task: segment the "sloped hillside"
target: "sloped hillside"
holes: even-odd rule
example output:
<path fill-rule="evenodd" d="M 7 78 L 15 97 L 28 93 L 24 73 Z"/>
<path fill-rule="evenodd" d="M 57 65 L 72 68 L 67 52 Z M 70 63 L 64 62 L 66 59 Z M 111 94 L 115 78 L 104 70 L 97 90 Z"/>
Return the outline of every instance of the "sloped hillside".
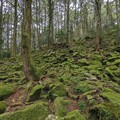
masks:
<path fill-rule="evenodd" d="M 0 61 L 0 115 L 0 120 L 119 120 L 120 118 L 120 53 L 114 50 L 114 51 L 101 50 L 100 52 L 93 52 L 89 49 L 84 48 L 84 46 L 77 43 L 78 44 L 67 48 L 62 49 L 52 50 L 37 52 L 32 55 L 35 63 L 35 66 L 40 77 L 38 82 L 37 80 L 33 86 L 25 79 L 23 72 L 22 63 L 20 58 L 7 60 L 5 61 Z"/>

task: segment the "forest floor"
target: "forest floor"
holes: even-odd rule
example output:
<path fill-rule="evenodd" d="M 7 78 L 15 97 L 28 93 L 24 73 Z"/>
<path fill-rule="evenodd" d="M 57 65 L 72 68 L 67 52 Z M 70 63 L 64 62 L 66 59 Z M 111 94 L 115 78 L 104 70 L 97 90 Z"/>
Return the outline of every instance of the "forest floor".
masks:
<path fill-rule="evenodd" d="M 79 40 L 79 42 L 75 42 L 69 47 L 65 46 L 62 49 L 58 46 L 51 50 L 44 51 L 40 52 L 39 51 L 32 54 L 32 56 L 37 73 L 36 74 L 40 76 L 38 81 L 36 83 L 31 89 L 31 83 L 27 81 L 24 75 L 23 71 L 23 67 L 21 57 L 13 58 L 8 59 L 0 61 L 0 120 L 120 120 L 120 52 L 115 49 L 110 50 L 109 48 L 101 49 L 98 53 L 93 50 L 87 42 L 87 39 L 85 44 L 81 44 Z"/>

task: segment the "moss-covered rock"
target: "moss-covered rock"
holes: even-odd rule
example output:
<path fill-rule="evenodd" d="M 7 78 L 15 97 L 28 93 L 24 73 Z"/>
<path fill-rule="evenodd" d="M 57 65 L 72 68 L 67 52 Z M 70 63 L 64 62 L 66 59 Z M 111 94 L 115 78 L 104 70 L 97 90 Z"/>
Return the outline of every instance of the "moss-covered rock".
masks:
<path fill-rule="evenodd" d="M 120 59 L 118 59 L 116 60 L 111 64 L 116 65 L 120 65 Z"/>
<path fill-rule="evenodd" d="M 0 114 L 4 113 L 7 107 L 7 105 L 5 101 L 0 101 Z"/>
<path fill-rule="evenodd" d="M 10 113 L 7 113 L 0 115 L 0 120 L 43 120 L 48 116 L 49 112 L 48 111 L 48 107 L 43 105 L 43 103 L 36 103 L 25 107 L 24 109 Z"/>
<path fill-rule="evenodd" d="M 65 96 L 66 94 L 66 89 L 64 85 L 65 84 L 60 83 L 59 81 L 58 83 L 52 84 L 48 87 L 50 87 L 49 94 L 49 96 L 53 98 Z"/>
<path fill-rule="evenodd" d="M 0 87 L 0 100 L 2 100 L 7 97 L 15 91 L 15 87 L 17 87 L 13 84 L 1 84 Z"/>
<path fill-rule="evenodd" d="M 90 120 L 94 120 L 98 119 L 103 120 L 120 120 L 120 106 L 117 106 L 113 104 L 109 103 L 104 103 L 96 105 L 93 109 L 92 107 L 91 114 L 91 115 L 89 119 Z"/>
<path fill-rule="evenodd" d="M 99 95 L 101 96 L 105 99 L 109 101 L 109 102 L 118 106 L 119 105 L 120 107 L 120 94 L 115 92 L 112 90 L 108 88 L 103 89 L 105 90 Z"/>
<path fill-rule="evenodd" d="M 64 119 L 65 120 L 85 120 L 84 116 L 82 114 L 81 115 L 79 110 L 78 110 L 73 110 L 75 111 L 68 112 Z"/>
<path fill-rule="evenodd" d="M 54 106 L 52 107 L 54 107 L 54 111 L 56 116 L 64 117 L 68 111 L 67 109 L 70 104 L 70 101 L 66 100 L 65 100 L 61 97 L 57 97 L 54 102 Z"/>
<path fill-rule="evenodd" d="M 37 85 L 35 86 L 34 86 L 28 96 L 28 100 L 26 101 L 30 101 L 28 102 L 38 100 L 40 98 L 41 90 L 43 87 L 42 85 Z"/>
<path fill-rule="evenodd" d="M 117 93 L 109 88 L 105 88 L 101 94 L 100 95 L 104 100 L 105 101 L 100 104 L 98 104 L 94 105 L 94 106 L 91 111 L 91 117 L 89 118 L 93 118 L 89 120 L 98 119 L 96 118 L 103 120 L 119 120 L 120 118 L 120 94 L 118 93 Z"/>
<path fill-rule="evenodd" d="M 7 76 L 0 76 L 0 81 L 5 80 L 9 77 Z"/>
<path fill-rule="evenodd" d="M 81 59 L 77 62 L 81 65 L 89 65 L 89 61 L 85 58 Z"/>
<path fill-rule="evenodd" d="M 74 87 L 74 92 L 77 93 L 84 93 L 90 90 L 91 89 L 89 84 L 88 83 L 83 81 L 84 82 L 80 82 L 75 86 Z"/>

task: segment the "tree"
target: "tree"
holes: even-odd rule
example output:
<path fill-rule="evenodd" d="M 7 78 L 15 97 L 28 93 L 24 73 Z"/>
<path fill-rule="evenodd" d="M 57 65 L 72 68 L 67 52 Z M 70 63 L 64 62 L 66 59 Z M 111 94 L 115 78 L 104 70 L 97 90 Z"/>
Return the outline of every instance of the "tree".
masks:
<path fill-rule="evenodd" d="M 14 28 L 13 37 L 13 41 L 12 52 L 12 56 L 15 57 L 16 57 L 16 53 L 17 49 L 16 51 L 17 47 L 17 41 L 16 43 L 17 34 L 17 4 L 18 0 L 13 1 L 15 2 L 14 7 L 15 11 L 14 16 Z"/>
<path fill-rule="evenodd" d="M 70 2 L 71 1 L 67 0 L 67 38 L 66 42 L 68 45 L 69 41 L 69 18 L 70 6 L 69 8 L 70 4 Z"/>
<path fill-rule="evenodd" d="M 1 57 L 2 53 L 2 41 L 3 43 L 2 38 L 2 34 L 3 22 L 2 23 L 3 19 L 3 0 L 1 0 L 0 3 L 0 59 L 2 56 Z"/>
<path fill-rule="evenodd" d="M 99 50 L 100 48 L 100 40 L 101 26 L 101 0 L 95 0 L 95 6 L 96 20 L 96 50 Z"/>
<path fill-rule="evenodd" d="M 24 72 L 27 79 L 28 80 L 33 82 L 36 78 L 35 77 L 33 73 L 33 67 L 30 54 L 30 51 L 31 47 L 30 49 L 31 43 L 31 6 L 32 0 L 24 0 L 24 6 L 25 4 L 23 15 L 23 17 L 22 30 L 23 28 L 22 33 L 22 54 L 23 58 Z"/>
<path fill-rule="evenodd" d="M 48 42 L 48 47 L 53 46 L 54 41 L 53 34 L 53 29 L 54 31 L 53 24 L 53 17 L 54 5 L 54 1 L 52 0 L 48 0 L 49 10 L 48 17 L 49 15 L 49 29 Z"/>

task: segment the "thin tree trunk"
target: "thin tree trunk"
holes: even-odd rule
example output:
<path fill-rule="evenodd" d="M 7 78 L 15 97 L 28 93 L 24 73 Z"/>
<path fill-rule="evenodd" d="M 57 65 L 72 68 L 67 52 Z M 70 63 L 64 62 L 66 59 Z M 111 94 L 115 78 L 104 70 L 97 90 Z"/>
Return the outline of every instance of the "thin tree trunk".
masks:
<path fill-rule="evenodd" d="M 70 33 L 69 28 L 70 28 L 69 25 L 69 11 L 70 7 L 69 9 L 70 2 L 71 1 L 67 0 L 67 38 L 66 43 L 69 44 L 69 31 Z"/>
<path fill-rule="evenodd" d="M 3 23 L 2 25 L 3 21 L 3 0 L 1 0 L 0 3 L 0 58 L 2 58 L 2 41 L 3 43 L 2 39 L 2 35 Z"/>
<path fill-rule="evenodd" d="M 12 48 L 13 46 L 12 51 L 12 56 L 15 57 L 16 57 L 17 47 L 17 40 L 16 42 L 17 34 L 17 4 L 18 0 L 15 0 L 15 5 L 14 3 L 15 8 L 14 6 L 15 11 L 14 16 L 14 26 L 13 39 L 13 45 Z"/>
<path fill-rule="evenodd" d="M 95 0 L 95 5 L 96 19 L 96 50 L 98 51 L 100 48 L 100 41 L 101 27 L 101 1 L 99 0 Z"/>
<path fill-rule="evenodd" d="M 8 16 L 10 16 L 8 11 L 8 15 L 7 24 L 7 52 L 9 52 L 9 30 L 10 32 L 9 27 L 9 21 L 10 17 Z"/>

